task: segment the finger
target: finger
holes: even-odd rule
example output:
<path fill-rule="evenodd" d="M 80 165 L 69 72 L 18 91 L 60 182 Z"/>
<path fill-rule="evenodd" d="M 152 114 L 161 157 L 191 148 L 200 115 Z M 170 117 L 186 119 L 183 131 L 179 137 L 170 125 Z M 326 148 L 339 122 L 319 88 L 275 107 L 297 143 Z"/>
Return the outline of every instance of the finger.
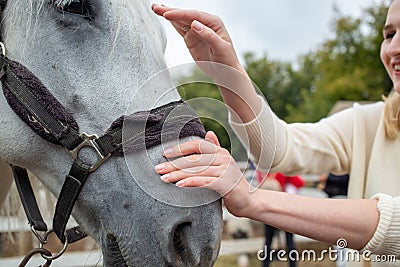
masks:
<path fill-rule="evenodd" d="M 174 10 L 177 8 L 173 8 L 165 6 L 166 5 L 153 4 L 151 7 L 151 8 L 153 11 L 155 13 L 160 16 L 163 16 L 164 13 L 170 11 Z"/>
<path fill-rule="evenodd" d="M 220 36 L 219 36 L 215 30 L 211 28 L 206 26 L 200 22 L 196 20 L 194 20 L 191 25 L 192 32 L 201 40 L 209 44 L 212 49 L 213 49 L 214 53 L 217 52 L 225 51 L 228 47 L 229 46 L 229 42 L 225 40 Z M 189 49 L 192 48 L 188 46 Z"/>
<path fill-rule="evenodd" d="M 211 189 L 213 188 L 209 188 L 214 182 L 218 180 L 218 178 L 212 177 L 196 176 L 192 176 L 194 177 L 187 178 L 176 183 L 176 186 L 181 187 L 202 187 Z"/>
<path fill-rule="evenodd" d="M 219 49 L 219 51 L 224 51 L 227 45 L 229 46 L 230 37 L 226 30 L 222 21 L 219 17 L 203 12 L 195 10 L 189 10 L 173 9 L 164 13 L 163 14 L 164 18 L 173 22 L 179 22 L 185 25 L 191 25 L 191 28 L 198 38 L 207 42 L 211 46 L 215 49 Z M 200 43 L 198 41 L 193 44 L 188 43 L 187 40 L 185 40 L 189 49 L 193 48 L 196 44 Z M 184 36 L 186 31 L 176 27 L 176 28 L 181 35 Z M 184 38 L 190 40 L 192 39 L 188 38 Z"/>
<path fill-rule="evenodd" d="M 171 22 L 172 25 L 183 38 L 191 28 L 190 23 L 178 22 Z"/>
<path fill-rule="evenodd" d="M 173 183 L 178 182 L 178 181 L 192 177 L 213 177 L 218 178 L 225 172 L 218 167 L 216 166 L 206 166 L 202 168 L 198 167 L 197 167 L 180 170 L 171 172 L 165 174 L 160 177 L 164 182 Z"/>
<path fill-rule="evenodd" d="M 214 132 L 212 131 L 208 131 L 205 136 L 205 140 L 210 141 L 216 145 L 216 146 L 220 146 L 220 144 L 218 138 Z"/>
<path fill-rule="evenodd" d="M 170 21 L 172 25 L 178 32 L 181 36 L 184 36 L 186 32 L 190 29 L 190 22 L 171 21 Z M 176 8 L 173 8 L 162 5 L 154 4 L 153 3 L 152 8 L 153 12 L 160 16 L 163 16 L 165 12 L 176 10 Z"/>
<path fill-rule="evenodd" d="M 164 18 L 170 20 L 173 24 L 178 22 L 184 25 L 190 25 L 190 29 L 194 32 L 196 37 L 205 41 L 216 48 L 222 43 L 227 43 L 223 38 L 224 37 L 228 39 L 226 40 L 230 40 L 229 36 L 225 30 L 223 22 L 216 16 L 203 12 L 195 10 L 183 10 L 173 9 L 175 10 L 168 11 L 163 14 Z M 193 39 L 190 35 L 190 38 L 185 38 L 185 40 L 189 49 L 193 48 L 197 44 L 199 43 L 198 40 L 194 40 L 195 42 L 190 43 L 189 41 Z M 185 30 L 181 27 L 175 27 L 182 36 L 185 36 L 187 30 Z M 226 49 L 222 47 L 221 49 Z"/>
<path fill-rule="evenodd" d="M 157 173 L 162 174 L 168 173 L 179 170 L 185 169 L 186 172 L 191 172 L 195 171 L 198 172 L 203 170 L 210 166 L 215 166 L 220 165 L 216 161 L 216 154 L 195 154 L 197 155 L 192 155 L 180 158 L 170 162 L 165 162 L 154 167 Z"/>
<path fill-rule="evenodd" d="M 191 141 L 185 142 L 175 146 L 173 146 L 169 148 L 164 151 L 163 155 L 168 158 L 172 158 L 189 155 L 194 154 L 213 154 L 217 153 L 219 147 L 210 142 L 208 142 L 204 140 L 195 140 Z"/>
<path fill-rule="evenodd" d="M 168 20 L 173 21 L 181 21 L 190 24 L 195 20 L 200 21 L 201 23 L 210 27 L 214 30 L 218 30 L 223 24 L 222 22 L 217 16 L 209 14 L 205 12 L 194 10 L 190 10 L 175 9 L 167 11 L 162 15 Z"/>
<path fill-rule="evenodd" d="M 214 177 L 198 176 L 194 176 L 178 181 L 176 184 L 177 187 L 186 188 L 197 187 L 210 189 L 217 192 L 218 193 L 222 196 L 224 196 L 230 192 L 237 184 L 239 180 L 235 183 L 225 183 L 222 179 Z"/>

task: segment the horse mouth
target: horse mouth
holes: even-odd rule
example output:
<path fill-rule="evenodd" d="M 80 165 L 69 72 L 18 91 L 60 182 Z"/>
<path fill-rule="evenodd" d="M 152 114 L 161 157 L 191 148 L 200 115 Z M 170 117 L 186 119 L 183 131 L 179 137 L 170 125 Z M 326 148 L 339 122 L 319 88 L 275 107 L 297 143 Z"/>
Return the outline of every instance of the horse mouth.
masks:
<path fill-rule="evenodd" d="M 106 244 L 107 248 L 105 258 L 105 266 L 120 267 L 128 267 L 128 265 L 121 251 L 121 249 L 118 243 L 116 235 L 112 234 L 113 233 L 108 233 L 106 239 Z"/>

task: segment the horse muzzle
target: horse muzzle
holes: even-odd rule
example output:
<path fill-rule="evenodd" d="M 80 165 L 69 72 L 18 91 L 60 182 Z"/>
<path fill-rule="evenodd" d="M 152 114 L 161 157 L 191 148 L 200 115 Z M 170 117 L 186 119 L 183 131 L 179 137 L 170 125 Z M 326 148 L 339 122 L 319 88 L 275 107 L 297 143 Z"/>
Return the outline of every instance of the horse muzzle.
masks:
<path fill-rule="evenodd" d="M 201 267 L 211 266 L 215 263 L 219 250 L 221 235 L 222 223 L 221 212 L 221 205 L 220 201 L 216 201 L 207 205 L 191 208 L 178 208 L 156 201 L 151 208 L 142 208 L 142 212 L 136 212 L 135 220 L 127 218 L 122 215 L 119 220 L 113 220 L 106 223 L 105 228 L 101 232 L 106 233 L 100 240 L 103 251 L 103 260 L 105 266 L 132 266 L 136 267 L 161 266 L 169 267 L 176 266 Z M 125 209 L 135 208 L 126 203 L 120 202 Z M 152 214 L 151 210 L 161 210 L 162 212 L 156 214 Z M 203 216 L 207 213 L 207 217 Z"/>

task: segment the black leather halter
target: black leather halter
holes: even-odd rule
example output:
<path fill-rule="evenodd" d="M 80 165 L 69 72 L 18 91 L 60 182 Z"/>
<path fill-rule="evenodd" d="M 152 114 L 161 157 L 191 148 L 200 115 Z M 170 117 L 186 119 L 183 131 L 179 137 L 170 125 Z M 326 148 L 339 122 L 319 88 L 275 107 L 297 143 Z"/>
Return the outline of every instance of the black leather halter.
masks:
<path fill-rule="evenodd" d="M 181 100 L 147 111 L 137 112 L 131 115 L 119 117 L 101 137 L 79 132 L 79 126 L 72 116 L 46 88 L 37 77 L 21 64 L 6 58 L 0 30 L 0 43 L 2 51 L 0 58 L 0 78 L 4 95 L 8 103 L 17 115 L 39 135 L 47 141 L 65 147 L 72 157 L 72 165 L 68 174 L 65 179 L 57 202 L 53 219 L 53 228 L 49 230 L 40 212 L 29 178 L 27 170 L 19 166 L 11 165 L 19 194 L 32 231 L 39 241 L 39 247 L 30 251 L 19 265 L 24 267 L 34 254 L 39 254 L 47 260 L 45 266 L 49 266 L 53 260 L 61 256 L 65 250 L 68 244 L 80 240 L 86 236 L 79 226 L 66 230 L 66 226 L 75 203 L 81 191 L 91 172 L 96 170 L 111 156 L 123 156 L 122 145 L 124 149 L 132 152 L 158 145 L 163 141 L 169 141 L 190 136 L 199 136 L 204 138 L 205 130 L 195 113 L 188 104 Z M 53 254 L 42 246 L 46 244 L 48 236 L 53 231 L 64 245 L 60 252 Z M 79 157 L 79 153 L 82 148 L 90 148 L 96 158 L 96 162 L 86 162 Z M 128 138 L 122 138 L 124 122 L 129 125 Z M 2 13 L 8 0 L 0 0 L 0 14 Z M 40 232 L 45 232 L 41 236 Z"/>
<path fill-rule="evenodd" d="M 122 149 L 123 143 L 122 133 L 124 120 L 131 122 L 136 122 L 144 126 L 141 130 L 131 131 L 135 133 L 130 140 L 129 147 L 134 150 L 143 149 L 160 144 L 162 135 L 162 141 L 169 141 L 190 136 L 199 136 L 204 138 L 205 130 L 195 113 L 188 104 L 181 100 L 147 111 L 138 112 L 131 115 L 118 118 L 101 138 L 96 135 L 79 132 L 78 124 L 60 103 L 46 88 L 36 76 L 20 63 L 10 60 L 5 56 L 4 45 L 0 43 L 3 49 L 3 53 L 0 57 L 0 78 L 4 94 L 8 103 L 15 113 L 39 135 L 50 142 L 64 147 L 72 156 L 72 166 L 66 177 L 57 201 L 53 222 L 53 228 L 49 231 L 40 213 L 26 169 L 16 166 L 12 166 L 14 177 L 26 215 L 33 232 L 42 244 L 50 232 L 54 232 L 63 244 L 75 242 L 87 235 L 78 227 L 66 230 L 66 226 L 75 203 L 90 173 L 96 170 L 112 155 L 119 156 L 123 155 Z M 172 120 L 181 124 L 169 129 L 175 134 L 164 133 L 163 125 L 170 113 L 178 107 L 179 111 Z M 97 159 L 96 162 L 86 162 L 79 157 L 79 152 L 84 147 L 90 149 Z M 0 8 L 4 7 L 6 0 L 0 0 Z M 45 231 L 44 235 L 37 234 Z M 176 133 L 180 127 L 180 134 Z M 51 261 L 56 257 L 49 257 Z M 145 145 L 140 145 L 143 140 Z"/>

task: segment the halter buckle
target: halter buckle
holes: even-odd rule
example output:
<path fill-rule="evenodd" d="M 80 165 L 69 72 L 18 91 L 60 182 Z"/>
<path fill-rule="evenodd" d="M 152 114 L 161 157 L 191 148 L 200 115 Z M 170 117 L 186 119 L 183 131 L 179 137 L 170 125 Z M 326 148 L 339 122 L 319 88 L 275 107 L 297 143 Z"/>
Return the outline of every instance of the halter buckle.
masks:
<path fill-rule="evenodd" d="M 111 153 L 107 154 L 108 155 L 103 155 L 100 148 L 95 141 L 99 138 L 96 134 L 90 135 L 84 132 L 79 135 L 84 139 L 82 143 L 77 146 L 77 147 L 70 151 L 69 151 L 74 161 L 78 158 L 79 154 L 79 151 L 84 147 L 88 147 L 92 148 L 96 152 L 97 158 L 97 159 L 96 163 L 92 164 L 89 169 L 89 172 L 92 172 L 96 170 L 110 157 Z"/>

